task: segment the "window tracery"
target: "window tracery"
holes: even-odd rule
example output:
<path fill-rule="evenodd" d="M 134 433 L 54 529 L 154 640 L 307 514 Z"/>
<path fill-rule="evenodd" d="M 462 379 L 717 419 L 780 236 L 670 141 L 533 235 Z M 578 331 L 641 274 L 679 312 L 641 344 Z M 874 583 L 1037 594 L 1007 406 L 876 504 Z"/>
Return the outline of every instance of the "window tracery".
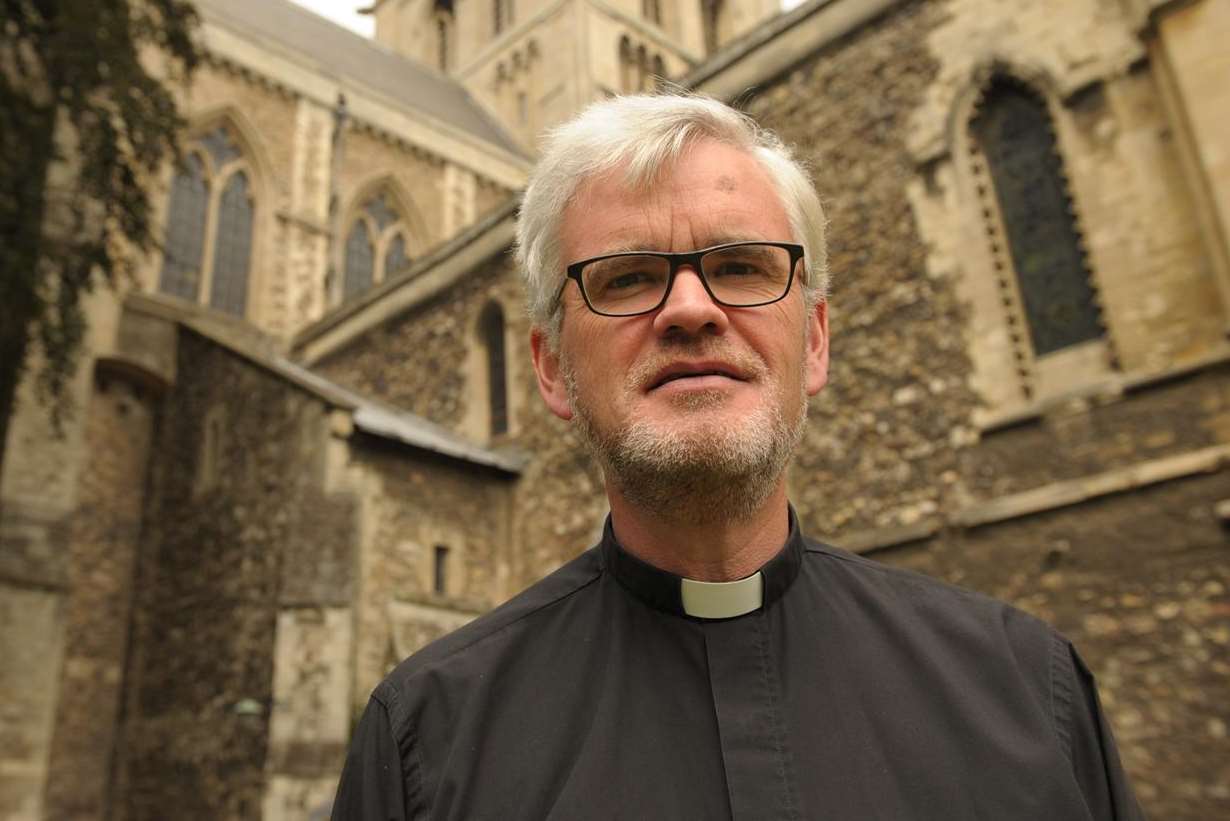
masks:
<path fill-rule="evenodd" d="M 246 314 L 254 243 L 256 207 L 248 166 L 243 153 L 229 126 L 222 124 L 202 135 L 191 144 L 185 161 L 172 178 L 162 262 L 158 286 L 160 291 L 193 302 L 204 302 L 213 308 L 241 317 Z"/>
<path fill-rule="evenodd" d="M 342 301 L 348 300 L 366 291 L 374 284 L 385 280 L 412 262 L 408 247 L 406 221 L 396 199 L 386 186 L 364 201 L 350 221 L 342 252 Z"/>

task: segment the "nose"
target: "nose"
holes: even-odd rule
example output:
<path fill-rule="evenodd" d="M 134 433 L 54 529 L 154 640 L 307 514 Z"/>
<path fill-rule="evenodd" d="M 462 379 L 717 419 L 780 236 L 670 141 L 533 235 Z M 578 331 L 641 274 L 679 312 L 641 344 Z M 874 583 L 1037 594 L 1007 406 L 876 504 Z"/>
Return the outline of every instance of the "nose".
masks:
<path fill-rule="evenodd" d="M 693 335 L 704 333 L 719 335 L 725 332 L 729 324 L 725 310 L 710 297 L 697 272 L 686 266 L 677 271 L 667 299 L 654 317 L 653 328 L 660 335 L 682 334 Z"/>

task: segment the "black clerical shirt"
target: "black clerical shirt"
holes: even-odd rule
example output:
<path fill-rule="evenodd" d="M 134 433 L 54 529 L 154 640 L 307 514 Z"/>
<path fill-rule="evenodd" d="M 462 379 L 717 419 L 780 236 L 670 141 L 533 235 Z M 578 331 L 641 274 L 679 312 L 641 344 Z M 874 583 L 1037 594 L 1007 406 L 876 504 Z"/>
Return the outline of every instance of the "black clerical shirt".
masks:
<path fill-rule="evenodd" d="M 793 516 L 785 548 L 763 568 L 763 607 L 726 620 L 693 618 L 684 613 L 679 578 L 637 560 L 618 545 L 608 523 L 603 542 L 498 609 L 410 657 L 378 686 L 356 731 L 334 806 L 334 819 L 640 819 L 1029 820 L 1137 819 L 1142 817 L 1128 786 L 1089 673 L 1069 643 L 1045 624 L 1002 603 L 805 540 Z"/>

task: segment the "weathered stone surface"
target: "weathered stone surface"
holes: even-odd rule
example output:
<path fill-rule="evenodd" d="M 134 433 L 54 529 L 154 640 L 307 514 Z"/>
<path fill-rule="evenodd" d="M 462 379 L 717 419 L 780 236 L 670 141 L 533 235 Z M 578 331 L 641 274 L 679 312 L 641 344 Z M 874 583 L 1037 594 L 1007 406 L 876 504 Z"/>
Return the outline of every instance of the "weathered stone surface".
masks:
<path fill-rule="evenodd" d="M 65 650 L 49 769 L 45 807 L 49 818 L 95 818 L 108 801 L 128 647 L 128 635 L 133 584 L 156 399 L 121 376 L 100 370 L 86 421 L 87 458 L 79 486 L 79 505 L 71 526 L 68 553 L 68 581 L 65 599 Z"/>
<path fill-rule="evenodd" d="M 138 577 L 138 597 L 118 792 L 125 818 L 162 818 L 170 806 L 186 818 L 249 817 L 263 801 L 277 621 L 283 591 L 301 598 L 319 587 L 308 572 L 284 570 L 288 562 L 329 567 L 337 591 L 349 591 L 349 563 L 337 560 L 336 534 L 310 538 L 323 494 L 323 462 L 320 456 L 324 414 L 319 401 L 228 350 L 186 330 L 180 337 L 177 386 L 164 403 L 155 450 L 161 456 L 154 467 L 142 541 L 143 560 Z M 354 527 L 344 504 L 325 507 L 341 514 L 333 528 Z"/>
<path fill-rule="evenodd" d="M 1230 746 L 1223 731 L 1230 714 L 1224 695 L 1230 685 L 1230 594 L 1230 560 L 1224 528 L 1214 514 L 1214 504 L 1230 491 L 1230 476 L 1222 473 L 1171 482 L 1049 513 L 966 531 L 946 532 L 927 542 L 876 554 L 882 560 L 912 568 L 1010 602 L 1050 622 L 1075 642 L 1097 678 L 1102 700 L 1112 722 L 1124 764 L 1150 817 L 1195 820 L 1222 816 L 1230 804 Z"/>

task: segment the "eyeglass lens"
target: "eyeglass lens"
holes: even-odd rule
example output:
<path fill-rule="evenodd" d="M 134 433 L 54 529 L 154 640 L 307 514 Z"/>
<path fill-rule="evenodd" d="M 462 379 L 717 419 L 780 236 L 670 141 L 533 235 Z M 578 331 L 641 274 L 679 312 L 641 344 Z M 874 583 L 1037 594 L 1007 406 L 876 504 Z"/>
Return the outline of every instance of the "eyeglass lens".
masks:
<path fill-rule="evenodd" d="M 752 306 L 774 301 L 783 297 L 790 283 L 791 261 L 789 250 L 769 245 L 750 244 L 717 249 L 701 256 L 701 273 L 714 297 L 720 302 L 730 306 Z M 662 301 L 670 279 L 670 259 L 647 254 L 626 254 L 593 261 L 584 267 L 581 274 L 585 294 L 594 310 L 611 315 L 629 315 L 652 310 Z"/>

